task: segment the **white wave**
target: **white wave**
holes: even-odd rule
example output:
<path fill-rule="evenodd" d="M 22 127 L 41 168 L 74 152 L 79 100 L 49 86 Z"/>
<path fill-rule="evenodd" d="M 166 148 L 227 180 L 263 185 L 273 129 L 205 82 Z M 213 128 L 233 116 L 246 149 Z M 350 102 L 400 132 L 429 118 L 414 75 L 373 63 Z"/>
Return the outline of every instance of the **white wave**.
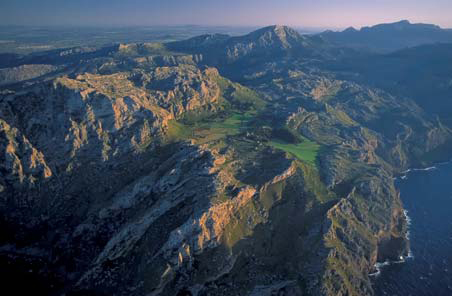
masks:
<path fill-rule="evenodd" d="M 436 165 L 442 165 L 440 166 L 450 164 L 452 163 L 452 160 L 444 162 L 441 162 Z"/>
<path fill-rule="evenodd" d="M 377 262 L 374 266 L 374 267 L 376 271 L 374 273 L 370 273 L 369 276 L 379 276 L 381 273 L 382 266 L 383 267 L 391 264 L 392 263 L 388 260 L 384 262 Z"/>
<path fill-rule="evenodd" d="M 404 171 L 403 171 L 399 174 L 405 176 L 405 178 L 401 177 L 404 179 L 405 179 L 407 174 L 413 171 L 427 171 L 434 170 L 438 168 L 437 166 L 441 166 L 445 165 L 452 164 L 452 160 L 448 160 L 450 161 L 442 162 L 438 163 L 434 166 L 429 167 L 425 168 L 414 168 L 408 169 Z"/>
<path fill-rule="evenodd" d="M 435 166 L 430 166 L 432 167 L 422 168 L 413 168 L 405 171 L 400 174 L 405 174 L 415 171 L 428 171 L 437 169 L 437 167 Z"/>
<path fill-rule="evenodd" d="M 381 270 L 377 269 L 377 271 L 370 273 L 369 272 L 369 276 L 379 276 L 381 274 Z"/>
<path fill-rule="evenodd" d="M 376 267 L 381 267 L 390 265 L 391 262 L 389 260 L 385 260 L 387 261 L 380 263 L 376 263 Z"/>
<path fill-rule="evenodd" d="M 431 166 L 433 167 L 429 167 L 424 169 L 418 169 L 421 171 L 428 171 L 437 169 L 437 167 L 435 166 Z"/>
<path fill-rule="evenodd" d="M 427 171 L 436 170 L 437 168 L 437 166 L 430 166 L 432 167 L 422 168 L 414 168 L 405 170 L 400 173 L 400 179 L 404 180 L 408 178 L 408 174 L 411 172 L 416 171 Z M 450 162 L 443 163 L 439 163 L 436 165 L 443 165 L 447 164 L 452 163 L 452 161 L 448 161 Z"/>
<path fill-rule="evenodd" d="M 369 276 L 373 276 L 378 277 L 381 273 L 381 266 L 378 265 L 378 263 L 374 265 L 374 267 L 376 271 L 372 273 L 369 274 Z"/>
<path fill-rule="evenodd" d="M 408 227 L 406 234 L 406 239 L 409 240 L 410 240 L 410 234 L 411 236 L 410 229 L 411 223 L 412 221 L 409 215 L 408 214 L 408 210 L 404 209 L 403 211 L 407 224 L 407 229 Z M 410 258 L 414 258 L 414 256 L 412 252 L 411 247 L 408 251 L 408 254 L 404 259 Z"/>
<path fill-rule="evenodd" d="M 376 272 L 372 273 L 369 274 L 370 277 L 377 277 L 381 274 L 381 270 L 380 269 L 376 269 Z"/>
<path fill-rule="evenodd" d="M 390 263 L 397 264 L 405 263 L 405 258 L 404 256 L 400 256 L 398 261 L 394 261 Z"/>
<path fill-rule="evenodd" d="M 408 210 L 404 209 L 403 211 L 405 218 L 407 222 L 408 227 L 409 226 L 411 225 L 411 221 L 412 221 L 408 214 Z M 409 232 L 410 231 L 406 232 L 409 233 Z"/>

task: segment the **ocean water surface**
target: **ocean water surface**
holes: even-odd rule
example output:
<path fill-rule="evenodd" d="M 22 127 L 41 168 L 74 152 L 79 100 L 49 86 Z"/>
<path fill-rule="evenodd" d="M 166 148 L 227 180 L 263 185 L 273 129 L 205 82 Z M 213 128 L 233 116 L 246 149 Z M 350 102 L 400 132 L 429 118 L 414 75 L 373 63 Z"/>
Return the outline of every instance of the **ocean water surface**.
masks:
<path fill-rule="evenodd" d="M 410 229 L 409 236 L 411 244 L 411 256 L 402 262 L 388 264 L 381 266 L 379 275 L 373 276 L 374 288 L 377 295 L 421 296 L 425 295 L 440 296 L 452 296 L 452 162 L 424 170 L 411 170 L 395 182 L 400 191 L 402 199 L 410 221 Z"/>

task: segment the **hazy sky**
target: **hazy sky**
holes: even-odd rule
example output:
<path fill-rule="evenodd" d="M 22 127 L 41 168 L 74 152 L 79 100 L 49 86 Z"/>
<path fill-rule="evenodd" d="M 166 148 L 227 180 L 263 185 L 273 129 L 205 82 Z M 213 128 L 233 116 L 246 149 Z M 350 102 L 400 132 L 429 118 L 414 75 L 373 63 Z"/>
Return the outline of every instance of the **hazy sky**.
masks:
<path fill-rule="evenodd" d="M 452 0 L 117 0 L 0 0 L 0 25 L 14 24 L 19 25 L 163 25 L 186 24 L 213 25 L 255 25 L 284 24 L 293 26 L 316 27 L 334 27 L 341 28 L 351 26 L 359 27 L 384 22 L 391 22 L 403 19 L 407 19 L 413 22 L 423 22 L 439 24 L 443 27 L 452 27 Z"/>

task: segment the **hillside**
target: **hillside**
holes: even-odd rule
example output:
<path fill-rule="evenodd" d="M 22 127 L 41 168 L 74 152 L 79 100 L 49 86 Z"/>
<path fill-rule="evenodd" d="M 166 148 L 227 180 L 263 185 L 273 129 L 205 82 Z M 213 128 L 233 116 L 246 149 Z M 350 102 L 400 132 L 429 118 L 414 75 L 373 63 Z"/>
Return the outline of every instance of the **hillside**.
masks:
<path fill-rule="evenodd" d="M 325 64 L 325 68 L 335 70 L 343 77 L 380 88 L 402 97 L 407 97 L 411 99 L 428 113 L 435 116 L 439 116 L 443 121 L 450 122 L 450 114 L 452 89 L 450 78 L 452 74 L 450 67 L 452 60 L 452 44 L 443 43 L 445 44 L 428 44 L 401 50 L 389 54 L 360 56 L 359 58 L 347 58 L 339 62 Z"/>

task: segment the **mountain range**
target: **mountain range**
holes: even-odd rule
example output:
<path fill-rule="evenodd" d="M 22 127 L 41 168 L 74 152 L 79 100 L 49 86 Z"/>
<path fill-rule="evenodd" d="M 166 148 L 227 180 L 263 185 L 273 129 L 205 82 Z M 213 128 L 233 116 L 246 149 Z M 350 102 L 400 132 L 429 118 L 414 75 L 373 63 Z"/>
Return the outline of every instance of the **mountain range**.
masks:
<path fill-rule="evenodd" d="M 21 55 L 0 55 L 0 269 L 7 288 L 22 293 L 64 295 L 373 295 L 372 278 L 377 263 L 409 256 L 408 222 L 393 178 L 408 168 L 425 166 L 451 158 L 452 122 L 450 115 L 452 88 L 451 45 L 435 38 L 413 37 L 411 28 L 449 33 L 437 27 L 402 22 L 365 29 L 305 36 L 286 26 L 269 26 L 242 36 L 204 35 L 176 42 L 119 44 L 98 48 L 79 47 Z M 361 37 L 378 33 L 386 38 Z M 385 40 L 399 39 L 397 44 Z"/>
<path fill-rule="evenodd" d="M 364 49 L 377 52 L 384 53 L 425 44 L 434 43 L 448 43 L 452 42 L 452 29 L 443 29 L 437 25 L 419 23 L 413 24 L 406 20 L 403 20 L 398 22 L 385 24 L 381 24 L 370 27 L 364 27 L 359 30 L 352 27 L 340 32 L 327 31 L 319 35 L 335 45 Z"/>

